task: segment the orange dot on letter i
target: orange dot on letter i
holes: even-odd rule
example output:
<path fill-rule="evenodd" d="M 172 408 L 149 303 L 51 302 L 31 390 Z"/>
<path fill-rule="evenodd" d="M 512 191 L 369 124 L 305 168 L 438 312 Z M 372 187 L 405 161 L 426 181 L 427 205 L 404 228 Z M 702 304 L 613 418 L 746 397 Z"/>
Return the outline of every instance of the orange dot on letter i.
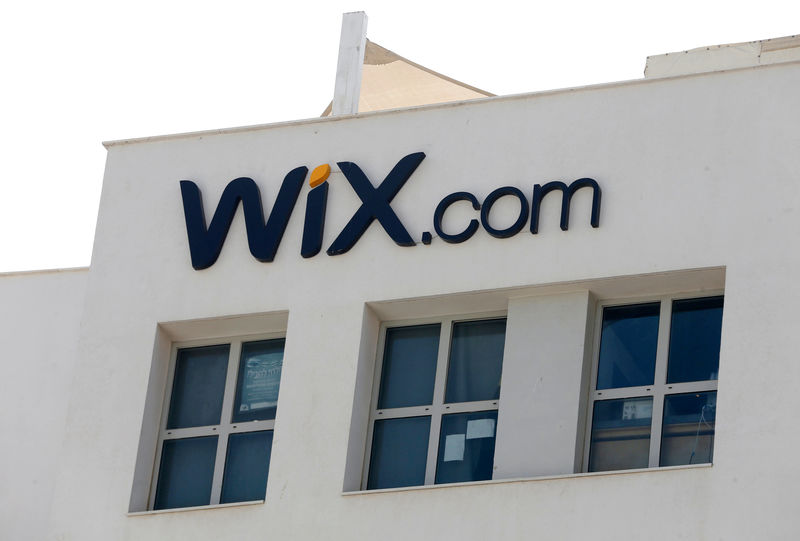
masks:
<path fill-rule="evenodd" d="M 316 167 L 312 172 L 310 177 L 309 182 L 311 188 L 315 188 L 320 185 L 324 183 L 328 178 L 331 172 L 331 168 L 329 164 L 323 164 Z"/>
<path fill-rule="evenodd" d="M 330 175 L 331 169 L 330 164 L 322 164 L 312 170 L 309 180 L 309 184 L 312 189 L 307 196 L 305 219 L 301 251 L 302 257 L 307 258 L 313 257 L 320 251 L 323 237 L 328 188 L 327 180 Z"/>

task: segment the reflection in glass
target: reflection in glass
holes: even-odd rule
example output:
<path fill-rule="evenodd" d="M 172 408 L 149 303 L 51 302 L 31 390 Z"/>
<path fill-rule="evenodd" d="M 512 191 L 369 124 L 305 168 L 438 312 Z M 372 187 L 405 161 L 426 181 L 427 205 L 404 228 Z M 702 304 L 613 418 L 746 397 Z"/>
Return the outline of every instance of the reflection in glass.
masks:
<path fill-rule="evenodd" d="M 597 401 L 594 405 L 589 462 L 589 471 L 610 471 L 648 467 L 652 412 L 652 397 L 644 397 Z"/>
<path fill-rule="evenodd" d="M 654 379 L 659 321 L 660 302 L 652 303 L 604 308 L 598 368 L 597 390 L 614 388 L 653 385 Z"/>
<path fill-rule="evenodd" d="M 435 480 L 436 484 L 485 480 L 492 479 L 497 411 L 444 415 L 442 419 Z"/>
<path fill-rule="evenodd" d="M 715 426 L 716 398 L 716 391 L 708 392 L 671 395 L 665 397 L 661 447 L 660 466 L 712 463 Z"/>
<path fill-rule="evenodd" d="M 427 416 L 405 418 L 376 420 L 373 429 L 373 439 L 367 488 L 374 489 L 424 485 L 431 417 Z"/>
<path fill-rule="evenodd" d="M 378 402 L 378 409 L 428 405 L 432 403 L 440 330 L 440 324 L 433 324 L 387 329 L 385 349 Z"/>
<path fill-rule="evenodd" d="M 228 445 L 220 503 L 226 503 L 263 500 L 265 496 L 273 437 L 273 430 L 252 432 L 236 433 L 229 435 Z"/>
<path fill-rule="evenodd" d="M 210 504 L 210 498 L 218 436 L 213 436 L 192 438 L 165 440 L 163 444 L 160 467 L 154 505 L 154 509 L 166 509 L 206 505 Z"/>
<path fill-rule="evenodd" d="M 229 345 L 214 346 L 180 349 L 177 356 L 175 372 L 167 425 L 167 429 L 214 425 L 219 424 L 223 400 L 229 352 Z"/>
<path fill-rule="evenodd" d="M 674 383 L 694 381 L 717 380 L 718 374 L 723 303 L 723 296 L 706 298 L 677 300 L 673 302 L 670 337 L 667 383 Z"/>
<path fill-rule="evenodd" d="M 445 403 L 451 403 L 498 399 L 500 390 L 506 319 L 496 319 L 479 321 L 454 322 L 447 377 Z"/>
<path fill-rule="evenodd" d="M 285 339 L 277 339 L 243 343 L 238 371 L 236 395 L 232 418 L 232 422 L 239 422 L 275 419 L 277 405 L 284 352 Z"/>

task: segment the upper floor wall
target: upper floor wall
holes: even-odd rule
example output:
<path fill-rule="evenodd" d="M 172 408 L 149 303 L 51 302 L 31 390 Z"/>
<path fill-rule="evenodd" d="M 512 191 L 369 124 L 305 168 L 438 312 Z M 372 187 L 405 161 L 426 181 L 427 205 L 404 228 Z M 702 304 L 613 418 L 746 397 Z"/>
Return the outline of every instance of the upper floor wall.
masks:
<path fill-rule="evenodd" d="M 354 116 L 110 144 L 59 482 L 50 531 L 68 538 L 187 536 L 210 539 L 269 526 L 277 537 L 309 537 L 323 530 L 332 538 L 367 537 L 380 530 L 390 537 L 548 537 L 558 528 L 564 539 L 613 538 L 619 527 L 652 530 L 667 538 L 699 531 L 722 538 L 757 537 L 756 526 L 730 517 L 747 517 L 753 497 L 771 502 L 757 526 L 784 534 L 797 507 L 775 479 L 797 479 L 797 468 L 785 468 L 777 455 L 799 442 L 774 419 L 774 411 L 794 411 L 800 404 L 793 393 L 774 393 L 775 386 L 800 376 L 786 322 L 797 320 L 786 300 L 798 292 L 795 273 L 800 257 L 792 248 L 800 220 L 796 203 L 800 194 L 796 91 L 800 83 L 800 65 L 794 63 L 719 73 L 643 81 Z M 592 294 L 616 298 L 720 288 L 723 267 L 725 296 L 717 444 L 713 470 L 599 477 L 341 496 L 361 462 L 352 456 L 352 446 L 365 448 L 363 390 L 370 383 L 380 325 L 389 321 L 497 310 L 507 311 L 518 336 L 525 336 L 525 321 L 546 323 L 544 302 L 512 299 L 554 293 L 573 295 L 569 321 L 572 338 L 586 332 Z M 158 431 L 148 422 L 159 415 L 151 397 L 164 395 L 169 347 L 181 341 L 255 332 L 249 324 L 280 313 L 269 332 L 285 332 L 286 351 L 265 506 L 125 517 L 142 463 L 141 443 Z M 180 180 L 196 184 L 207 225 L 230 181 L 245 177 L 239 184 L 258 187 L 266 216 L 277 206 L 286 210 L 286 226 L 271 263 L 251 256 L 242 209 L 236 211 L 216 262 L 198 271 L 192 267 Z M 530 232 L 530 207 L 536 184 L 592 178 L 602 191 L 597 227 L 591 227 L 592 189 L 581 189 L 573 196 L 567 231 L 559 226 L 562 205 L 556 193 L 542 200 L 536 235 Z M 307 219 L 311 172 L 325 163 L 330 167 L 323 233 Z M 434 227 L 437 205 L 454 192 L 469 192 L 487 211 L 484 216 L 465 200 L 452 204 L 441 221 L 441 230 L 451 235 L 482 221 L 472 237 L 460 243 L 445 243 Z M 556 353 L 579 356 L 571 374 L 571 405 L 581 401 L 581 355 L 586 353 L 585 333 Z M 694 269 L 716 269 L 712 283 L 668 284 L 672 277 Z M 521 364 L 530 344 L 562 331 L 544 326 L 512 347 Z M 624 502 L 627 523 L 591 507 L 596 499 Z M 572 454 L 553 468 L 574 466 L 579 426 L 558 434 Z M 303 168 L 295 205 L 279 192 L 286 176 Z M 301 257 L 305 233 L 321 238 L 319 254 Z M 390 179 L 397 163 L 414 154 L 417 168 Z M 522 194 L 486 201 L 500 187 L 515 187 Z M 503 239 L 486 230 L 515 231 L 514 222 L 527 213 L 518 232 Z M 358 241 L 333 250 L 343 230 Z M 523 467 L 509 461 L 509 476 Z M 730 487 L 746 483 L 746 496 Z M 412 242 L 396 231 L 398 221 Z M 764 448 L 754 457 L 753 442 Z M 533 379 L 542 374 L 516 371 Z"/>
<path fill-rule="evenodd" d="M 47 533 L 47 521 L 32 519 L 33 515 L 48 516 L 59 467 L 79 332 L 88 275 L 88 268 L 0 274 L 0 341 L 2 345 L 3 377 L 0 386 L 0 430 L 5 442 L 0 451 L 0 476 L 3 480 L 3 488 L 0 492 L 0 521 L 3 537 L 22 541 L 44 539 Z"/>

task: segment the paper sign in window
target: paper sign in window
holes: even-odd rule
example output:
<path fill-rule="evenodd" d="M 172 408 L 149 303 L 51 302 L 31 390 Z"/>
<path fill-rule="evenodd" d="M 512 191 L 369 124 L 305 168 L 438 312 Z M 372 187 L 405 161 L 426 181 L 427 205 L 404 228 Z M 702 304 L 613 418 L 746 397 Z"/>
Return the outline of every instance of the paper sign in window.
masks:
<path fill-rule="evenodd" d="M 464 456 L 465 442 L 465 434 L 452 434 L 446 436 L 445 443 L 444 457 L 443 462 L 458 461 L 462 461 Z"/>
<path fill-rule="evenodd" d="M 627 400 L 623 403 L 622 420 L 644 419 L 648 419 L 652 418 L 652 399 L 636 399 L 632 400 Z"/>
<path fill-rule="evenodd" d="M 467 424 L 466 439 L 490 438 L 495 436 L 495 419 L 477 419 L 468 421 Z"/>
<path fill-rule="evenodd" d="M 282 364 L 282 353 L 269 353 L 255 356 L 247 359 L 245 366 L 244 382 L 242 391 L 240 411 L 249 411 L 266 408 L 275 407 L 277 403 Z"/>

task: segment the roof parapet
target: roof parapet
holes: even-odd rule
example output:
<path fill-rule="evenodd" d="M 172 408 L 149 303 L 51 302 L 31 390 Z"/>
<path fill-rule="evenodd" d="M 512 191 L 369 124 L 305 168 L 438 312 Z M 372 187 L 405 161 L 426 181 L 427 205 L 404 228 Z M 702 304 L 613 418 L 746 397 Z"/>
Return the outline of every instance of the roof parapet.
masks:
<path fill-rule="evenodd" d="M 647 57 L 644 75 L 648 78 L 666 77 L 758 66 L 800 60 L 800 34 L 784 37 L 748 42 L 701 47 L 684 51 L 651 56 Z"/>

